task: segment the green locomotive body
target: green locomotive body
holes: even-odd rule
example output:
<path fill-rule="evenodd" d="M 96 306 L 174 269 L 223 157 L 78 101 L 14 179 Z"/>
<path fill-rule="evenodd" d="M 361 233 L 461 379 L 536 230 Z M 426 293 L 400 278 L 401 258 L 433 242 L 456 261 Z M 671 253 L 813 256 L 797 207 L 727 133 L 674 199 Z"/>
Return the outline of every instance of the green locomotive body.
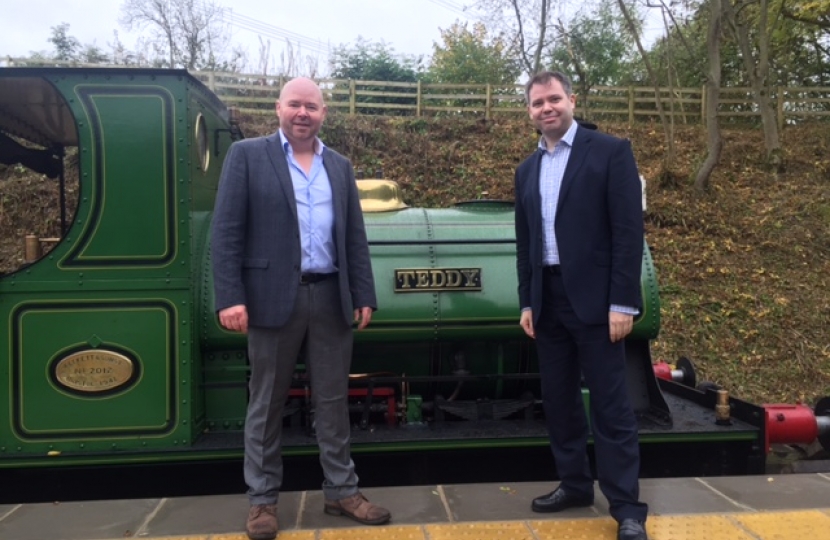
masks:
<path fill-rule="evenodd" d="M 0 317 L 7 331 L 0 333 L 0 384 L 9 394 L 0 404 L 0 468 L 240 458 L 248 379 L 245 337 L 219 328 L 213 309 L 209 245 L 209 224 L 223 159 L 232 141 L 242 135 L 231 114 L 215 95 L 183 70 L 0 68 L 0 157 L 52 175 L 59 161 L 62 192 L 66 148 L 77 157 L 77 207 L 66 204 L 62 233 L 48 252 L 38 257 L 41 242 L 36 238 L 30 260 L 0 278 Z M 356 334 L 352 371 L 353 447 L 356 452 L 547 445 L 540 409 L 535 352 L 519 328 L 512 203 L 476 201 L 445 209 L 408 208 L 395 196 L 393 183 L 379 181 L 366 184 L 365 217 L 380 308 L 368 329 Z M 648 343 L 659 333 L 660 315 L 657 280 L 647 248 L 643 262 L 644 310 L 627 342 L 629 391 L 641 421 L 642 443 L 729 444 L 731 455 L 715 449 L 721 473 L 759 472 L 763 466 L 763 409 L 733 399 L 732 426 L 714 424 L 714 396 L 654 377 Z M 315 453 L 308 383 L 299 361 L 286 418 L 285 454 Z"/>

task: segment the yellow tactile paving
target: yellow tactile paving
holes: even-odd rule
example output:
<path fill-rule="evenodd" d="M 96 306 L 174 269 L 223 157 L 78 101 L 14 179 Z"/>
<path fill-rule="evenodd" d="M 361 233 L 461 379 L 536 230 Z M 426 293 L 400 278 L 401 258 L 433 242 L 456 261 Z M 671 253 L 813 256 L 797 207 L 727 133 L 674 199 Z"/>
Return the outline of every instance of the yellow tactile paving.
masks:
<path fill-rule="evenodd" d="M 312 530 L 303 530 L 301 531 L 281 531 L 278 533 L 277 540 L 316 540 L 316 531 Z M 246 534 L 242 533 L 235 533 L 233 534 L 219 534 L 195 538 L 192 540 L 249 540 Z M 171 537 L 169 538 L 159 538 L 153 540 L 191 540 L 180 537 Z"/>
<path fill-rule="evenodd" d="M 549 520 L 528 522 L 538 540 L 598 540 L 606 538 L 611 539 L 616 538 L 617 526 L 615 521 L 610 518 L 599 518 L 601 519 Z"/>
<path fill-rule="evenodd" d="M 763 540 L 830 540 L 830 516 L 820 511 L 795 511 L 755 514 L 735 514 L 731 517 Z"/>
<path fill-rule="evenodd" d="M 665 516 L 649 516 L 647 523 L 647 532 L 650 540 L 758 540 L 742 529 L 740 525 L 732 521 L 724 515 L 701 514 L 699 515 Z"/>
<path fill-rule="evenodd" d="M 338 529 L 310 529 L 280 532 L 276 540 L 616 540 L 617 524 L 608 515 L 596 518 L 487 522 L 471 522 L 417 525 L 398 525 L 375 527 L 354 527 Z M 674 515 L 650 516 L 647 523 L 647 532 L 651 540 L 830 540 L 830 509 L 805 511 L 739 512 L 722 514 Z M 149 537 L 155 540 L 249 540 L 244 533 Z"/>
<path fill-rule="evenodd" d="M 408 526 L 392 526 L 321 530 L 319 540 L 424 540 L 425 538 L 423 527 L 416 525 Z"/>
<path fill-rule="evenodd" d="M 189 536 L 181 536 L 171 537 L 171 540 L 210 540 L 212 537 L 209 535 L 191 535 Z"/>
<path fill-rule="evenodd" d="M 536 540 L 527 525 L 523 522 L 476 522 L 472 523 L 438 524 L 425 526 L 429 540 Z"/>

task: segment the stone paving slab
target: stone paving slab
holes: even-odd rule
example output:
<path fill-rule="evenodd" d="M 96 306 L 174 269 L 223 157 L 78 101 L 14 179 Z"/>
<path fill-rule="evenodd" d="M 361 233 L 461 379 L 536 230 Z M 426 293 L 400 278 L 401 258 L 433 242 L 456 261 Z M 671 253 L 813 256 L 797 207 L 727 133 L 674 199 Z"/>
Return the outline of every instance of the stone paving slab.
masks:
<path fill-rule="evenodd" d="M 556 540 L 613 538 L 616 525 L 608 514 L 606 500 L 597 487 L 595 506 L 551 514 L 533 514 L 530 509 L 531 500 L 556 488 L 556 482 L 366 488 L 363 492 L 369 499 L 390 509 L 394 516 L 391 525 L 369 528 L 343 517 L 324 514 L 322 491 L 282 493 L 279 502 L 280 540 L 446 540 L 475 539 Z M 652 540 L 721 540 L 735 540 L 744 536 L 753 540 L 830 540 L 830 474 L 807 474 L 774 476 L 650 479 L 641 480 L 641 498 L 650 505 L 651 513 L 647 526 Z M 246 495 L 231 495 L 162 499 L 122 500 L 13 505 L 0 505 L 0 540 L 113 540 L 130 537 L 160 540 L 245 540 L 244 523 L 248 508 Z"/>
<path fill-rule="evenodd" d="M 649 505 L 649 511 L 651 515 L 709 513 L 736 511 L 743 511 L 747 509 L 735 504 L 706 484 L 695 478 L 671 478 L 667 479 L 648 479 L 640 481 L 640 498 Z"/>
<path fill-rule="evenodd" d="M 160 499 L 144 499 L 140 500 L 122 500 L 79 502 L 27 504 L 16 510 L 0 522 L 0 538 L 12 540 L 97 540 L 132 537 L 159 504 Z"/>
<path fill-rule="evenodd" d="M 738 505 L 742 505 L 755 510 L 772 510 L 826 508 L 830 499 L 830 479 L 814 474 L 795 474 L 793 475 L 729 477 L 716 477 L 701 479 L 707 485 L 712 487 Z"/>

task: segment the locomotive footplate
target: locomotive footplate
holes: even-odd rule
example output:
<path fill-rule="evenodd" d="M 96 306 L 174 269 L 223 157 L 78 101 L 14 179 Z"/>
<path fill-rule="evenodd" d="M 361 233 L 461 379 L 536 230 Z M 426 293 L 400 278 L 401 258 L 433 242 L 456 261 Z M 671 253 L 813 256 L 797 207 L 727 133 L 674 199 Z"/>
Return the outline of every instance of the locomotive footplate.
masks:
<path fill-rule="evenodd" d="M 373 423 L 363 428 L 355 421 L 351 431 L 352 445 L 355 451 L 369 450 L 387 445 L 400 446 L 406 450 L 447 445 L 502 446 L 540 446 L 548 444 L 545 422 L 541 414 L 528 415 L 534 410 L 532 398 L 526 396 L 519 400 L 494 401 L 486 404 L 471 402 L 449 402 L 439 399 L 432 405 L 434 409 L 452 410 L 456 412 L 447 414 L 444 421 L 432 421 L 415 424 L 391 425 L 385 421 Z M 661 381 L 666 401 L 674 421 L 669 426 L 647 415 L 638 415 L 640 441 L 644 444 L 674 440 L 717 443 L 727 441 L 742 441 L 756 444 L 763 441 L 763 408 L 733 399 L 733 417 L 728 425 L 717 425 L 713 406 L 714 396 L 667 381 Z M 283 431 L 283 444 L 286 454 L 315 452 L 316 442 L 313 430 L 288 422 Z M 242 431 L 203 433 L 194 443 L 194 450 L 242 447 Z M 518 412 L 518 419 L 490 419 L 480 411 L 501 410 Z M 470 420 L 457 420 L 475 410 L 480 416 Z"/>

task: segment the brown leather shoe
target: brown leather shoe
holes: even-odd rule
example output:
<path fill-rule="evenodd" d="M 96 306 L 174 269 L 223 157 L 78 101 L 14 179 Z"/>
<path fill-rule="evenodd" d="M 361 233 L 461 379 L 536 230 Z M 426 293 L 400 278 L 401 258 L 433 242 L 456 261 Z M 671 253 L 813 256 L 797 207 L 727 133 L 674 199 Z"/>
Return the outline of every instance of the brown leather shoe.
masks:
<path fill-rule="evenodd" d="M 277 512 L 277 504 L 260 504 L 251 506 L 247 520 L 246 527 L 247 536 L 252 540 L 272 540 L 276 538 L 278 529 Z"/>
<path fill-rule="evenodd" d="M 355 495 L 338 500 L 326 500 L 324 506 L 324 510 L 327 514 L 336 515 L 343 515 L 363 524 L 370 525 L 378 525 L 383 524 L 389 521 L 391 517 L 390 512 L 386 509 L 378 506 L 369 502 L 359 491 Z"/>

